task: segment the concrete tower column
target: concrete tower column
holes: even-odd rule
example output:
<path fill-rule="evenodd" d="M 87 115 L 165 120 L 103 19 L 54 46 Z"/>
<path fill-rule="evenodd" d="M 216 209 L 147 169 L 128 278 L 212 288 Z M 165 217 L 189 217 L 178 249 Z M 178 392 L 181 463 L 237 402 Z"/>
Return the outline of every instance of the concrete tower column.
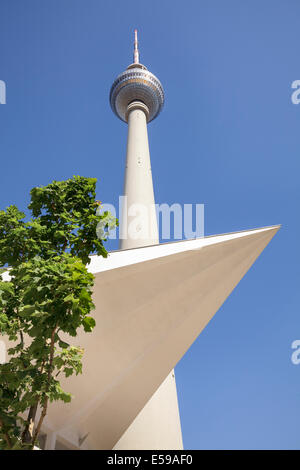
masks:
<path fill-rule="evenodd" d="M 129 104 L 127 108 L 128 130 L 126 164 L 124 184 L 124 195 L 121 219 L 120 236 L 120 249 L 128 249 L 151 245 L 159 243 L 158 229 L 157 224 L 150 157 L 147 128 L 147 121 L 149 114 L 148 107 L 139 100 Z"/>
<path fill-rule="evenodd" d="M 124 202 L 122 210 L 120 232 L 120 249 L 129 249 L 157 244 L 159 243 L 159 238 L 156 214 L 147 128 L 147 122 L 149 111 L 146 105 L 138 100 L 128 105 L 126 116 L 128 123 L 126 166 L 124 184 Z M 139 449 L 183 449 L 174 369 L 154 394 L 115 446 L 114 450 Z"/>
<path fill-rule="evenodd" d="M 122 120 L 128 123 L 128 134 L 123 206 L 120 219 L 120 249 L 131 249 L 158 244 L 159 239 L 154 197 L 147 129 L 147 124 L 158 116 L 162 109 L 164 102 L 164 92 L 160 81 L 143 65 L 139 61 L 137 31 L 135 30 L 134 52 L 133 56 L 134 62 L 121 74 L 115 79 L 110 92 L 110 101 L 113 112 Z M 116 444 L 114 449 L 182 449 L 182 438 L 174 370 L 172 370 Z"/>

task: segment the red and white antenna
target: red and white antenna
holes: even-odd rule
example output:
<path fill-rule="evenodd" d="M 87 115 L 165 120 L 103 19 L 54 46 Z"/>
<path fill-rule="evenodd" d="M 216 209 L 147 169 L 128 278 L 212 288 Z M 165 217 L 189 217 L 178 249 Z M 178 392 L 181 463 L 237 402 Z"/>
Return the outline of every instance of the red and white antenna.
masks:
<path fill-rule="evenodd" d="M 134 63 L 139 63 L 139 57 L 138 42 L 137 33 L 137 29 L 135 29 L 134 32 L 135 36 L 134 43 L 134 50 L 133 59 Z"/>

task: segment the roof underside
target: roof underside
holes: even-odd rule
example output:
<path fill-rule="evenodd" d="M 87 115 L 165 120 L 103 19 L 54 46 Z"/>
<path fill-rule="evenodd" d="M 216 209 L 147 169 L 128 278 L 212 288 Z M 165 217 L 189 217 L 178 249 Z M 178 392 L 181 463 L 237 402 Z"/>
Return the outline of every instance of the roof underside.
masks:
<path fill-rule="evenodd" d="M 76 439 L 88 433 L 86 444 L 93 449 L 112 449 L 122 435 L 159 386 L 202 331 L 278 230 L 279 226 L 262 229 L 172 243 L 111 253 L 107 259 L 93 257 L 90 268 L 95 274 L 94 299 L 96 307 L 94 314 L 97 324 L 92 334 L 83 333 L 70 341 L 85 348 L 82 376 L 68 378 L 62 387 L 71 391 L 74 397 L 70 405 L 55 403 L 50 406 L 47 422 L 50 427 L 62 435 L 70 430 Z"/>

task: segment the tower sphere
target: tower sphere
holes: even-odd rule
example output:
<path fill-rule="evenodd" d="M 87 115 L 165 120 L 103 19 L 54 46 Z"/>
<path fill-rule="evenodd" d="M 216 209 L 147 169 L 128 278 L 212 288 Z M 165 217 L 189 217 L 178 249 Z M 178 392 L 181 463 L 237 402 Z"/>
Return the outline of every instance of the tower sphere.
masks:
<path fill-rule="evenodd" d="M 157 77 L 153 74 L 143 65 L 139 63 L 139 54 L 137 46 L 137 32 L 135 29 L 134 58 L 134 63 L 128 66 L 126 70 L 117 77 L 113 83 L 110 92 L 110 104 L 113 111 L 119 118 L 125 122 L 127 122 L 127 108 L 129 104 L 135 101 L 140 101 L 146 105 L 149 111 L 149 115 L 147 117 L 149 122 L 156 118 L 161 111 L 164 103 L 164 92 L 161 84 Z"/>

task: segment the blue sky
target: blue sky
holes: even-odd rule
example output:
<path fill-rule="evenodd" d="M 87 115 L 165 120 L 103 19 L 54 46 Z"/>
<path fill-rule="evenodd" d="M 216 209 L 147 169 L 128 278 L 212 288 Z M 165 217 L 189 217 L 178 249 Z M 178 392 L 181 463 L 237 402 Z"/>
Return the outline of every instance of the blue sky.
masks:
<path fill-rule="evenodd" d="M 160 117 L 149 125 L 149 134 L 156 203 L 205 203 L 205 235 L 242 230 L 281 223 L 282 228 L 177 366 L 176 374 L 184 444 L 186 449 L 299 449 L 300 367 L 291 363 L 291 342 L 300 338 L 299 303 L 300 257 L 299 238 L 300 106 L 291 103 L 291 83 L 299 78 L 300 3 L 296 1 L 216 0 L 105 1 L 95 0 L 2 0 L 0 7 L 0 77 L 7 85 L 7 105 L 0 105 L 0 139 L 1 173 L 0 208 L 14 203 L 24 210 L 29 202 L 29 192 L 32 187 L 68 178 L 75 174 L 98 177 L 98 196 L 101 201 L 116 203 L 123 186 L 127 128 L 111 111 L 107 99 L 113 79 L 132 61 L 133 28 L 139 29 L 141 60 L 162 81 L 166 95 L 165 107 Z M 110 242 L 109 249 L 116 248 L 116 242 Z"/>

